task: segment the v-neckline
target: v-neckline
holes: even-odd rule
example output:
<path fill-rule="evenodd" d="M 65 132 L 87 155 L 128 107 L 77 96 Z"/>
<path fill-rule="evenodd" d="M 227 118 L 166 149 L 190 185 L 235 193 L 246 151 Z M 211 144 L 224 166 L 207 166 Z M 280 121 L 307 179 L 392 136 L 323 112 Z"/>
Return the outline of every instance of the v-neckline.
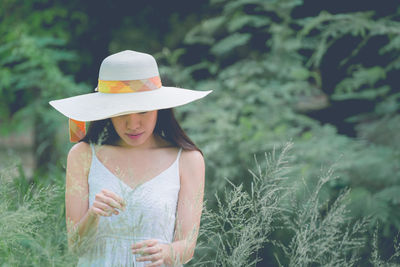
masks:
<path fill-rule="evenodd" d="M 181 149 L 179 149 L 178 154 L 176 158 L 172 164 L 164 170 L 155 176 L 148 180 L 142 183 L 140 183 L 135 187 L 133 188 L 117 176 L 103 164 L 97 156 L 94 149 L 92 151 L 93 153 L 92 157 L 93 159 L 93 154 L 96 161 L 114 178 L 116 179 L 122 184 L 132 191 L 137 190 L 138 188 L 143 186 L 147 184 L 156 179 L 173 167 L 179 159 L 180 153 L 181 153 Z"/>

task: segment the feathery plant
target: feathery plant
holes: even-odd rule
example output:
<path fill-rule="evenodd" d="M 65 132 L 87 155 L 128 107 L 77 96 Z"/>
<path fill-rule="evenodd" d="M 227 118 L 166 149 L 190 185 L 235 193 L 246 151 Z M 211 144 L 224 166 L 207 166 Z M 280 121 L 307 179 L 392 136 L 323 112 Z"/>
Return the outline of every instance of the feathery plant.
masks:
<path fill-rule="evenodd" d="M 286 185 L 291 174 L 288 162 L 289 157 L 288 153 L 293 143 L 288 143 L 282 149 L 281 153 L 277 156 L 275 149 L 265 157 L 265 165 L 263 169 L 256 159 L 257 172 L 250 171 L 252 177 L 250 190 L 245 190 L 242 184 L 236 185 L 229 181 L 230 189 L 225 189 L 224 194 L 215 194 L 217 205 L 216 209 L 204 207 L 198 245 L 195 258 L 190 262 L 188 266 L 254 266 L 262 260 L 259 256 L 259 251 L 266 247 L 272 250 L 276 260 L 270 265 L 277 266 L 360 266 L 362 253 L 366 246 L 369 219 L 365 218 L 354 220 L 349 216 L 348 199 L 350 188 L 341 192 L 336 196 L 326 199 L 323 195 L 325 187 L 338 178 L 334 176 L 332 168 L 318 178 L 316 186 L 301 190 L 298 184 Z M 371 262 L 388 264 L 398 257 L 398 240 L 394 241 L 396 252 L 387 260 L 381 260 L 377 246 L 371 258 Z M 285 230 L 290 236 L 289 240 L 279 240 L 272 234 Z M 306 192 L 303 201 L 299 201 L 299 192 Z"/>
<path fill-rule="evenodd" d="M 288 245 L 282 247 L 285 256 L 288 261 L 288 266 L 355 266 L 359 261 L 358 250 L 363 248 L 365 244 L 365 233 L 367 229 L 367 220 L 357 221 L 353 223 L 350 216 L 348 216 L 349 211 L 346 204 L 349 190 L 340 193 L 337 199 L 321 201 L 320 196 L 323 186 L 325 186 L 334 179 L 332 169 L 323 176 L 319 178 L 317 186 L 310 193 L 305 202 L 298 202 L 291 198 L 290 214 L 284 213 L 285 228 L 290 231 L 293 235 Z"/>
<path fill-rule="evenodd" d="M 270 154 L 265 154 L 265 160 L 267 165 L 264 171 L 258 163 L 256 172 L 250 171 L 252 178 L 250 192 L 245 191 L 243 185 L 236 185 L 228 180 L 231 189 L 225 189 L 223 196 L 215 195 L 218 204 L 215 210 L 208 208 L 204 208 L 202 218 L 202 223 L 200 228 L 198 252 L 201 255 L 199 260 L 192 262 L 193 266 L 203 266 L 207 264 L 214 266 L 255 266 L 260 260 L 257 253 L 269 239 L 269 235 L 274 229 L 273 223 L 282 211 L 279 203 L 288 191 L 285 187 L 281 185 L 281 181 L 286 179 L 288 157 L 287 153 L 292 145 L 289 142 L 278 156 L 274 152 Z"/>
<path fill-rule="evenodd" d="M 396 267 L 400 266 L 400 232 L 396 235 L 393 246 L 394 248 L 394 252 L 387 260 L 383 260 L 380 255 L 378 245 L 379 238 L 378 233 L 378 224 L 375 229 L 374 233 L 372 246 L 373 248 L 370 260 L 371 264 L 375 267 L 382 267 L 380 266 L 389 267 Z"/>
<path fill-rule="evenodd" d="M 64 190 L 62 186 L 55 185 L 32 184 L 27 181 L 22 172 L 22 168 L 16 159 L 10 158 L 8 166 L 0 171 L 0 262 L 6 264 L 5 266 L 72 266 L 75 257 L 65 249 L 66 245 L 66 236 L 63 212 L 64 212 L 63 197 Z"/>

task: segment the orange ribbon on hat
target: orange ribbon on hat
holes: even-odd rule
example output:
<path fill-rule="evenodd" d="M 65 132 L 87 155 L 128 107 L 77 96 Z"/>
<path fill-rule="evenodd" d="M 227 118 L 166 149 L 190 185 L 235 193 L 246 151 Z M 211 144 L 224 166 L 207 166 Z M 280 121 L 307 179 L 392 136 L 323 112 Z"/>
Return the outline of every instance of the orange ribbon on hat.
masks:
<path fill-rule="evenodd" d="M 97 90 L 100 93 L 130 93 L 147 91 L 156 90 L 162 86 L 160 76 L 156 76 L 146 79 L 136 80 L 114 81 L 109 81 L 99 80 Z M 86 134 L 86 123 L 82 121 L 78 121 L 70 118 L 69 120 L 69 124 L 70 142 L 79 142 Z"/>
<path fill-rule="evenodd" d="M 81 140 L 86 134 L 86 123 L 81 121 L 74 120 L 70 118 L 69 121 L 69 125 L 70 141 L 73 142 L 77 142 Z"/>

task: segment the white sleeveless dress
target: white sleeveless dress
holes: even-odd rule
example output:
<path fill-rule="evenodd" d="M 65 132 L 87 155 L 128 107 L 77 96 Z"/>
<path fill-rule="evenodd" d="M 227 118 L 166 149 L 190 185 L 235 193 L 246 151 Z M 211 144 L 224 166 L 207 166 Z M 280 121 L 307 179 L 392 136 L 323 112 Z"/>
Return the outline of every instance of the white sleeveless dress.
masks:
<path fill-rule="evenodd" d="M 93 204 L 96 194 L 104 188 L 114 192 L 123 198 L 127 203 L 125 211 L 120 211 L 118 216 L 114 214 L 109 217 L 100 216 L 97 233 L 85 245 L 84 253 L 79 257 L 78 266 L 90 266 L 94 267 L 109 266 L 132 266 L 141 267 L 150 262 L 136 262 L 135 258 L 141 256 L 137 254 L 132 254 L 131 245 L 137 242 L 149 239 L 156 239 L 161 243 L 171 243 L 173 239 L 175 223 L 178 195 L 180 189 L 179 166 L 179 160 L 182 148 L 179 150 L 177 158 L 168 168 L 158 175 L 133 189 L 117 177 L 100 162 L 96 156 L 94 146 L 91 144 L 92 152 L 92 161 L 88 177 L 89 193 L 89 207 Z"/>

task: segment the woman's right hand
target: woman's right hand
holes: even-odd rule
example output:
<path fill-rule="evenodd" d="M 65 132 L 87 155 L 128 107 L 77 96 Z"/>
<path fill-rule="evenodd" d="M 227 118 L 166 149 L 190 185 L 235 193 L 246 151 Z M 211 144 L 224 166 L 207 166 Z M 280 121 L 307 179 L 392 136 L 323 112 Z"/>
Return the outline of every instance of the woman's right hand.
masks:
<path fill-rule="evenodd" d="M 125 201 L 119 196 L 113 192 L 106 189 L 102 189 L 100 192 L 95 195 L 95 199 L 92 206 L 89 209 L 89 214 L 92 214 L 98 216 L 105 216 L 109 217 L 110 216 L 114 213 L 116 215 L 120 214 L 118 210 L 125 210 L 125 205 L 126 207 Z"/>

